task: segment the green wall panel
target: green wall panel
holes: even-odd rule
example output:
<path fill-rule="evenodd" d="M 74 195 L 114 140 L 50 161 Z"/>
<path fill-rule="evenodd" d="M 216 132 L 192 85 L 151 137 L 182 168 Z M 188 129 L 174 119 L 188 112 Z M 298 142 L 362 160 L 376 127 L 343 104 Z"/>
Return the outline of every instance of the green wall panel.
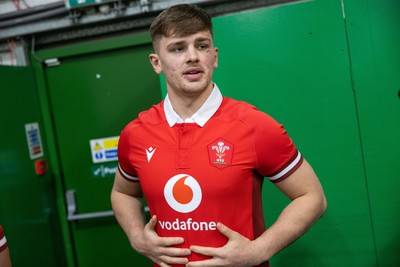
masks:
<path fill-rule="evenodd" d="M 274 266 L 338 266 L 344 263 L 348 266 L 375 266 L 376 260 L 363 159 L 355 100 L 350 71 L 350 65 L 346 35 L 342 13 L 341 2 L 336 0 L 315 1 L 257 10 L 216 18 L 214 20 L 216 44 L 219 48 L 219 66 L 214 79 L 225 95 L 248 101 L 271 115 L 284 125 L 307 160 L 312 164 L 324 187 L 328 201 L 328 210 L 322 219 L 301 239 L 274 257 L 271 262 Z M 275 187 L 268 183 L 264 187 L 264 206 L 267 226 L 273 222 L 288 201 Z"/>
<path fill-rule="evenodd" d="M 28 67 L 16 67 L 0 66 L 0 206 L 0 223 L 3 227 L 9 244 L 12 262 L 14 267 L 32 266 L 33 262 L 37 266 L 59 267 L 66 266 L 64 250 L 58 219 L 57 207 L 55 203 L 54 184 L 54 178 L 49 172 L 41 176 L 36 175 L 34 164 L 35 159 L 30 158 L 25 130 L 25 124 L 32 123 L 38 123 L 41 134 L 44 155 L 37 159 L 47 159 L 47 152 L 41 116 L 35 84 L 34 72 Z"/>
<path fill-rule="evenodd" d="M 347 17 L 347 24 L 352 65 L 352 72 L 357 101 L 367 180 L 373 221 L 375 240 L 379 266 L 400 266 L 400 259 L 399 255 L 400 247 L 400 230 L 399 226 L 400 216 L 399 206 L 400 200 L 399 190 L 400 186 L 400 101 L 399 97 L 400 83 L 400 2 L 396 0 L 382 1 L 375 0 L 351 1 L 345 0 L 344 4 Z"/>

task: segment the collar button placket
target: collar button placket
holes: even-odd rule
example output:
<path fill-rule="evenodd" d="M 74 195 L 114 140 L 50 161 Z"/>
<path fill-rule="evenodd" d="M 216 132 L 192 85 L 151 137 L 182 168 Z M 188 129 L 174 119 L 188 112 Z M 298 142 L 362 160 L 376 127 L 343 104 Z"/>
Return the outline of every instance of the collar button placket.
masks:
<path fill-rule="evenodd" d="M 190 156 L 192 137 L 193 136 L 192 132 L 194 129 L 193 125 L 187 125 L 184 123 L 180 125 L 179 126 L 179 137 L 178 135 L 179 140 L 178 145 L 179 143 L 178 154 L 177 167 L 180 169 L 186 169 L 190 167 Z"/>

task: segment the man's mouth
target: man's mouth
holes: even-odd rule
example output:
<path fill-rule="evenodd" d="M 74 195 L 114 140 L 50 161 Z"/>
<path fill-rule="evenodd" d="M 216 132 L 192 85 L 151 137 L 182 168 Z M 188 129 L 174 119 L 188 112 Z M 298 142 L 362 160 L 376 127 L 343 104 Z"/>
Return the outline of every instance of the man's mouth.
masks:
<path fill-rule="evenodd" d="M 185 77 L 190 80 L 196 80 L 201 78 L 203 73 L 203 71 L 201 69 L 197 68 L 189 68 L 183 72 L 184 77 Z"/>
<path fill-rule="evenodd" d="M 189 75 L 194 74 L 198 74 L 202 72 L 201 69 L 197 68 L 190 68 L 186 70 L 185 70 L 184 74 L 186 75 L 187 74 Z"/>

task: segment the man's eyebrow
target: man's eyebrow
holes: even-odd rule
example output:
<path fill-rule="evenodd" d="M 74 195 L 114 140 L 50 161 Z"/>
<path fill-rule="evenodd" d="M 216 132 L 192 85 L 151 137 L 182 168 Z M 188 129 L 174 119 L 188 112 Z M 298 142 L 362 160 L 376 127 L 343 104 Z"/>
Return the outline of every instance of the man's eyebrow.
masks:
<path fill-rule="evenodd" d="M 171 43 L 167 45 L 167 49 L 169 49 L 173 48 L 177 46 L 181 46 L 186 44 L 186 41 L 177 41 L 175 42 L 171 42 Z M 199 37 L 194 40 L 196 43 L 203 42 L 211 42 L 213 41 L 209 38 L 205 37 Z"/>
<path fill-rule="evenodd" d="M 211 42 L 211 39 L 210 38 L 202 37 L 198 37 L 200 38 L 196 38 L 195 41 L 196 42 L 202 42 L 207 41 Z"/>
<path fill-rule="evenodd" d="M 172 48 L 176 46 L 180 46 L 185 44 L 185 42 L 183 41 L 176 41 L 178 42 L 173 42 L 167 45 L 167 49 L 170 48 Z"/>

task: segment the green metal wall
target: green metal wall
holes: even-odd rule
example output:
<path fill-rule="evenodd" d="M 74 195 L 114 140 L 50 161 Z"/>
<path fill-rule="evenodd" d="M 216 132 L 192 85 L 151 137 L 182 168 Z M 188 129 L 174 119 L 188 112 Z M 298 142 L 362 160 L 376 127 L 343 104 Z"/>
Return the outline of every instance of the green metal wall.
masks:
<path fill-rule="evenodd" d="M 328 209 L 325 215 L 305 236 L 272 259 L 273 266 L 382 266 L 399 266 L 399 236 L 398 223 L 400 214 L 397 207 L 399 200 L 397 192 L 400 188 L 399 119 L 399 56 L 400 38 L 399 1 L 390 1 L 383 6 L 378 0 L 346 1 L 329 0 L 308 2 L 235 14 L 214 19 L 216 44 L 219 48 L 219 68 L 216 72 L 215 80 L 225 95 L 248 101 L 273 116 L 284 125 L 307 160 L 312 164 L 324 187 L 328 200 Z M 267 224 L 271 224 L 288 201 L 272 186 L 267 184 L 264 191 L 264 208 L 267 218 Z"/>
<path fill-rule="evenodd" d="M 383 1 L 374 0 L 352 1 L 348 0 L 344 2 L 352 67 L 353 84 L 359 116 L 359 124 L 365 165 L 366 181 L 368 188 L 377 259 L 380 266 L 400 266 L 400 229 L 399 225 L 400 219 L 399 198 L 400 180 L 400 62 L 400 1 L 394 0 Z"/>
<path fill-rule="evenodd" d="M 373 237 L 361 145 L 359 137 L 358 121 L 351 79 L 348 49 L 340 1 L 331 0 L 327 1 L 315 1 L 248 12 L 216 19 L 216 42 L 220 49 L 219 69 L 215 80 L 226 95 L 245 100 L 265 111 L 283 123 L 301 152 L 314 168 L 322 183 L 328 200 L 328 210 L 322 219 L 300 240 L 274 257 L 271 262 L 272 266 L 336 266 L 345 262 L 347 266 L 373 266 L 375 259 Z M 264 189 L 264 208 L 267 226 L 273 223 L 288 201 L 275 187 L 267 183 Z"/>

